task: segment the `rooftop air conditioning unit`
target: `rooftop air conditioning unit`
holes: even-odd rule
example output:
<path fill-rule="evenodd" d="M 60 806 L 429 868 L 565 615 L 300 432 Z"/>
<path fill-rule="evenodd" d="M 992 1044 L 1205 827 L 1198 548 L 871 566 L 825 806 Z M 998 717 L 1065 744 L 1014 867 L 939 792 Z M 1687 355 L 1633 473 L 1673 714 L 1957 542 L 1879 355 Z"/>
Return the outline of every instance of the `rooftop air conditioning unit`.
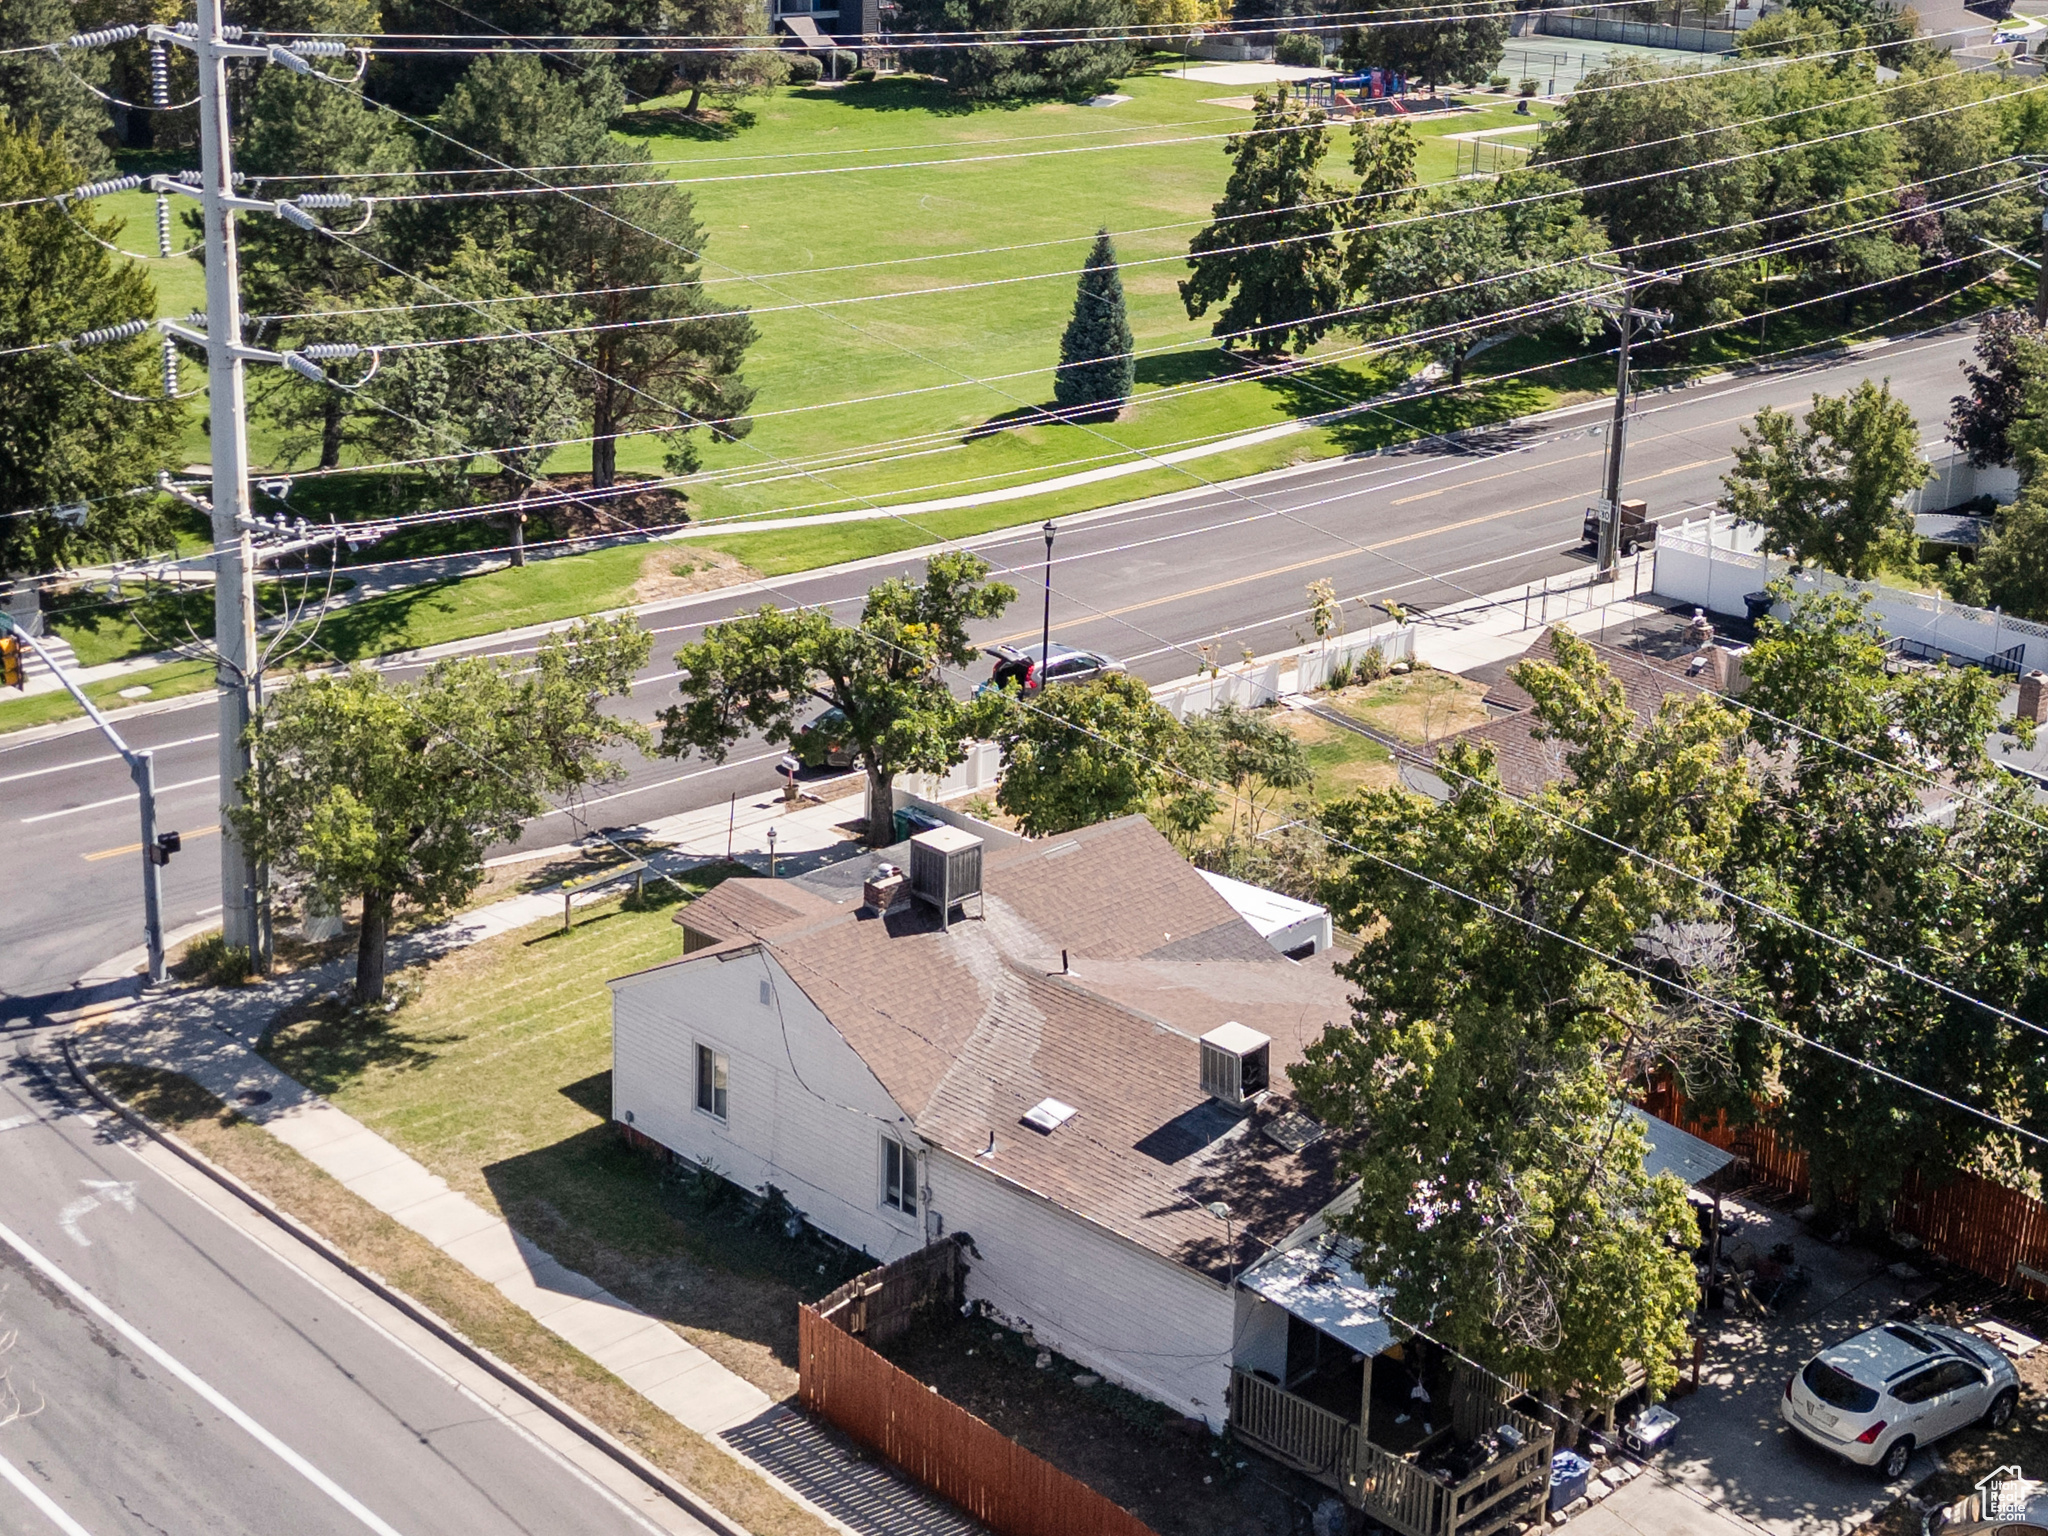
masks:
<path fill-rule="evenodd" d="M 982 898 L 982 839 L 949 824 L 916 835 L 910 841 L 910 886 L 914 898 L 938 909 L 942 927 L 948 926 L 953 908 L 967 897 Z"/>
<path fill-rule="evenodd" d="M 1229 1106 L 1244 1108 L 1268 1089 L 1270 1078 L 1270 1038 L 1233 1020 L 1199 1038 L 1201 1090 Z"/>

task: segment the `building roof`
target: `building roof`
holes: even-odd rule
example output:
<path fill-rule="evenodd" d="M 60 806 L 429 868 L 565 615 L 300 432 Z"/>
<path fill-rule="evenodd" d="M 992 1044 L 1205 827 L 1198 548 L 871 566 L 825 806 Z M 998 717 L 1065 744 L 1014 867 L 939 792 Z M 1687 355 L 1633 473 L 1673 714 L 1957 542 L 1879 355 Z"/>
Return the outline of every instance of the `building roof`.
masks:
<path fill-rule="evenodd" d="M 1530 795 L 1567 775 L 1565 743 L 1539 738 L 1533 697 L 1506 675 L 1487 692 L 1486 705 L 1512 712 L 1442 738 L 1427 749 L 1408 749 L 1403 755 L 1426 767 L 1433 765 L 1439 752 L 1457 741 L 1491 745 L 1504 789 L 1518 796 Z M 1630 652 L 1581 637 L 1622 687 L 1630 708 L 1642 727 L 1652 723 L 1668 694 L 1691 696 L 1709 691 L 1704 683 L 1676 674 L 1669 663 L 1656 663 Z M 1557 661 L 1554 626 L 1533 642 L 1517 661 Z"/>
<path fill-rule="evenodd" d="M 1231 1110 L 1201 1091 L 1199 1035 L 1234 1020 L 1270 1037 L 1274 1089 L 1326 1027 L 1349 1019 L 1348 989 L 1322 955 L 1300 964 L 1282 957 L 1140 816 L 984 852 L 984 914 L 942 927 L 929 908 L 901 900 L 883 917 L 863 910 L 857 877 L 878 862 L 908 863 L 893 849 L 832 869 L 829 880 L 728 880 L 683 911 L 688 928 L 729 946 L 758 942 L 808 995 L 911 1118 L 921 1137 L 1148 1249 L 1220 1280 L 1287 1235 L 1340 1191 L 1336 1143 L 1275 1092 L 1248 1115 Z M 1023 1124 L 1025 1112 L 1050 1097 L 1078 1112 L 1049 1134 Z M 1231 1211 L 1227 1222 L 1205 1208 L 1219 1201 Z"/>

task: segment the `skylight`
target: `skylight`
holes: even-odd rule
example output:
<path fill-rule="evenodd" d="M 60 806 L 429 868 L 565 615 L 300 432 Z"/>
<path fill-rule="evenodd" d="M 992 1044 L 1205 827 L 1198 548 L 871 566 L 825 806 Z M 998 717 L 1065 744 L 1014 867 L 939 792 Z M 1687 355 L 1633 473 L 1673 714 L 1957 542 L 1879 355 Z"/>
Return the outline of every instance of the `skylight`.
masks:
<path fill-rule="evenodd" d="M 1077 1113 L 1075 1107 L 1053 1098 L 1048 1097 L 1037 1104 L 1022 1117 L 1023 1123 L 1045 1134 L 1050 1134 Z"/>

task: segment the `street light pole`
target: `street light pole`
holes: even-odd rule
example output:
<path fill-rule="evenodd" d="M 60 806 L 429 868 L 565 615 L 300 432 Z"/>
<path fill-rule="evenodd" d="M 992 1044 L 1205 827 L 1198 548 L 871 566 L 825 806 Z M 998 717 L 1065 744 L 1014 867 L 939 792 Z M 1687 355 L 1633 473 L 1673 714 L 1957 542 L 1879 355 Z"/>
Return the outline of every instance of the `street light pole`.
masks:
<path fill-rule="evenodd" d="M 1049 639 L 1051 580 L 1050 569 L 1056 526 L 1053 521 L 1048 520 L 1043 527 L 1046 550 L 1044 573 L 1044 600 L 1040 665 L 1040 687 L 1044 687 L 1049 669 Z"/>

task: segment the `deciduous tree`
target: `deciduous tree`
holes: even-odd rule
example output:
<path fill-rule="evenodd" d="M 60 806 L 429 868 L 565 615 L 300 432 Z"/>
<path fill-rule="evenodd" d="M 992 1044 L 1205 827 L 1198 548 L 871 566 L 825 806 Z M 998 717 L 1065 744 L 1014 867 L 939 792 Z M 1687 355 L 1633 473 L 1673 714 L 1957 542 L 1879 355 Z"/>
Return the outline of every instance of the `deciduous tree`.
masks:
<path fill-rule="evenodd" d="M 1532 694 L 1543 734 L 1561 745 L 1570 776 L 1526 804 L 1501 793 L 1490 749 L 1458 744 L 1444 756 L 1451 796 L 1442 803 L 1399 790 L 1375 791 L 1325 810 L 1343 865 L 1329 886 L 1339 926 L 1368 937 L 1343 972 L 1358 987 L 1351 1024 L 1328 1031 L 1291 1075 L 1306 1108 L 1349 1138 L 1345 1158 L 1364 1195 L 1336 1224 L 1360 1240 L 1365 1279 L 1388 1290 L 1392 1314 L 1489 1366 L 1561 1395 L 1618 1391 L 1630 1361 L 1664 1384 L 1698 1295 L 1689 1251 L 1697 1233 L 1676 1178 L 1645 1175 L 1642 1138 L 1620 1107 L 1634 1076 L 1688 1039 L 1692 1027 L 1634 966 L 1639 936 L 1654 925 L 1713 913 L 1700 888 L 1683 877 L 1719 871 L 1737 832 L 1749 791 L 1731 714 L 1711 697 L 1669 700 L 1645 728 L 1588 646 L 1560 632 L 1555 663 L 1522 663 L 1513 676 Z"/>
<path fill-rule="evenodd" d="M 2024 407 L 2029 383 L 2048 376 L 2048 348 L 2043 348 L 2043 325 L 2028 312 L 2017 309 L 1996 311 L 1980 321 L 1974 360 L 1961 363 L 1969 392 L 1953 397 L 1948 436 L 1979 467 L 2009 465 L 2015 456 L 2007 434 Z"/>
<path fill-rule="evenodd" d="M 1722 477 L 1728 506 L 1739 518 L 1762 526 L 1769 548 L 1790 550 L 1797 560 L 1860 579 L 1873 578 L 1888 564 L 1913 559 L 1912 522 L 1902 499 L 1928 479 L 1931 471 L 1918 454 L 1919 432 L 1912 411 L 1883 384 L 1865 380 L 1843 396 L 1816 395 L 1805 422 L 1771 406 L 1760 411 L 1753 425 L 1743 425 L 1744 445 L 1736 450 L 1734 467 Z"/>
<path fill-rule="evenodd" d="M 1989 764 L 1984 744 L 1997 723 L 2003 681 L 1974 667 L 1895 672 L 1862 601 L 1833 593 L 1796 599 L 1789 623 L 1765 622 L 1745 665 L 1762 786 L 1726 863 L 1728 887 L 1802 924 L 1732 903 L 1752 1013 L 1778 1021 L 1821 1047 L 1803 1047 L 1742 1018 L 1732 1022 L 1736 1112 L 1760 1105 L 1809 1156 L 1816 1198 L 1852 1216 L 1881 1213 L 1906 1179 L 1966 1168 L 2024 1186 L 2042 1170 L 2041 1150 L 1907 1086 L 1921 1083 L 1957 1101 L 2038 1126 L 2044 1107 L 2040 1040 L 1970 998 L 2037 1020 L 2048 1000 L 2048 949 L 2041 940 L 2048 825 L 2019 782 Z M 1953 988 L 1947 994 L 1894 968 L 1903 966 Z M 1891 1080 L 1827 1051 L 1834 1050 L 1897 1075 Z"/>
<path fill-rule="evenodd" d="M 1178 288 L 1190 319 L 1201 318 L 1214 304 L 1222 307 L 1211 329 L 1230 346 L 1242 345 L 1259 353 L 1304 352 L 1334 324 L 1343 296 L 1342 263 L 1335 236 L 1342 223 L 1342 198 L 1318 172 L 1327 146 L 1323 112 L 1292 103 L 1284 89 L 1255 96 L 1254 133 L 1227 138 L 1224 149 L 1234 162 L 1222 199 L 1213 206 L 1215 221 L 1192 239 L 1188 263 L 1194 274 Z"/>
<path fill-rule="evenodd" d="M 1459 4 L 1457 14 L 1440 19 L 1396 20 L 1345 29 L 1341 51 L 1345 66 L 1354 70 L 1377 66 L 1422 83 L 1431 90 L 1453 80 L 1483 80 L 1503 58 L 1513 7 L 1502 0 L 1482 0 L 1476 4 Z M 1385 7 L 1396 16 L 1413 16 L 1413 9 L 1396 5 Z"/>
<path fill-rule="evenodd" d="M 1138 52 L 1122 41 L 1135 17 L 1128 0 L 901 0 L 893 30 L 907 68 L 944 78 L 953 91 L 973 99 L 996 100 L 1038 95 L 1093 95 L 1134 67 Z M 987 40 L 969 48 L 917 45 L 919 35 L 975 33 Z"/>
<path fill-rule="evenodd" d="M 1473 345 L 1489 335 L 1532 334 L 1549 330 L 1585 337 L 1600 323 L 1594 311 L 1570 299 L 1604 281 L 1585 260 L 1604 248 L 1598 232 L 1578 209 L 1569 183 L 1550 171 L 1517 171 L 1495 180 L 1456 181 L 1431 189 L 1392 226 L 1371 231 L 1372 257 L 1362 265 L 1363 283 L 1354 301 L 1374 305 L 1359 316 L 1365 334 L 1436 333 L 1426 345 L 1449 365 L 1453 386 L 1463 384 L 1466 357 Z"/>
<path fill-rule="evenodd" d="M 967 630 L 971 621 L 998 616 L 1017 596 L 1013 586 L 988 580 L 989 564 L 972 554 L 953 552 L 931 557 L 921 584 L 894 577 L 870 589 L 858 626 L 840 626 L 825 609 L 762 609 L 716 625 L 675 655 L 682 703 L 662 712 L 661 751 L 673 756 L 694 752 L 722 763 L 734 743 L 749 733 L 792 746 L 816 703 L 837 707 L 845 718 L 844 737 L 858 749 L 869 780 L 869 838 L 884 843 L 892 836 L 894 778 L 906 771 L 938 773 L 964 759 L 967 740 L 995 719 L 1001 702 L 963 703 L 949 690 L 944 668 L 966 668 L 978 654 Z"/>
<path fill-rule="evenodd" d="M 606 753 L 619 744 L 645 744 L 645 729 L 603 712 L 601 701 L 626 694 L 652 643 L 634 619 L 589 622 L 545 641 L 530 665 L 496 658 L 463 658 L 436 663 L 416 682 L 393 681 L 370 668 L 303 680 L 275 694 L 251 729 L 252 767 L 241 788 L 246 802 L 232 812 L 254 855 L 267 860 L 288 885 L 337 910 L 345 899 L 360 899 L 362 912 L 354 993 L 357 1004 L 374 1004 L 383 997 L 389 926 L 400 901 L 423 918 L 444 914 L 475 891 L 490 847 L 519 837 L 526 821 L 548 808 L 548 800 L 624 774 Z"/>
<path fill-rule="evenodd" d="M 1032 836 L 1048 835 L 1142 810 L 1158 793 L 1176 786 L 1170 767 L 1182 730 L 1170 712 L 1154 701 L 1144 682 L 1125 674 L 1112 674 L 1081 684 L 1050 684 L 1026 703 L 1014 702 L 992 737 L 1001 745 L 1005 767 L 996 802 Z"/>

